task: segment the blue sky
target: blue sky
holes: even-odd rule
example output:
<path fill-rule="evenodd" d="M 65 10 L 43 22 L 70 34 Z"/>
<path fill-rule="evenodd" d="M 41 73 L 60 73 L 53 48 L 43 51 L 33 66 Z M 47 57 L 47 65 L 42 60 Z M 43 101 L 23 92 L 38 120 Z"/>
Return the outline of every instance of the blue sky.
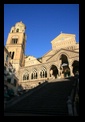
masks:
<path fill-rule="evenodd" d="M 25 54 L 27 55 L 31 55 L 37 58 L 41 57 L 50 50 L 52 49 L 51 43 L 50 42 L 62 32 L 62 33 L 75 34 L 76 36 L 76 41 L 79 42 L 79 4 L 4 4 L 4 45 L 6 44 L 7 38 L 11 28 L 13 26 L 18 22 L 21 21 L 26 25 L 26 36 L 27 34 L 26 47 Z"/>

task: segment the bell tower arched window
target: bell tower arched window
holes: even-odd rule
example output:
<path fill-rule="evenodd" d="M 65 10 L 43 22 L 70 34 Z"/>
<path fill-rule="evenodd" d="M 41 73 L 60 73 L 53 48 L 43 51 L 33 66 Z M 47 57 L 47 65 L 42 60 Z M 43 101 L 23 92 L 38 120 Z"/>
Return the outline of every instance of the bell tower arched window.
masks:
<path fill-rule="evenodd" d="M 12 38 L 12 44 L 17 44 L 18 40 L 18 38 Z"/>
<path fill-rule="evenodd" d="M 14 57 L 14 52 L 12 52 L 12 60 Z"/>
<path fill-rule="evenodd" d="M 19 29 L 17 29 L 16 32 L 19 32 Z"/>

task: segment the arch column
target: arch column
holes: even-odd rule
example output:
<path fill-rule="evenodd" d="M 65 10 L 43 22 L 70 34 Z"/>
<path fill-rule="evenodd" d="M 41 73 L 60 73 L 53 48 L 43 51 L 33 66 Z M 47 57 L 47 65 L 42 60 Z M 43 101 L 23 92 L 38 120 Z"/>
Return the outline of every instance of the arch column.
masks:
<path fill-rule="evenodd" d="M 62 63 L 62 60 L 59 59 L 57 69 L 58 67 L 58 78 L 61 78 L 61 73 L 62 75 L 60 67 Z"/>
<path fill-rule="evenodd" d="M 60 68 L 58 68 L 58 78 L 62 78 L 62 70 L 61 72 Z"/>
<path fill-rule="evenodd" d="M 70 70 L 70 75 L 73 76 L 74 76 L 73 72 L 73 68 L 70 64 L 69 66 Z"/>
<path fill-rule="evenodd" d="M 69 62 L 70 74 L 70 76 L 74 76 L 73 72 L 72 61 L 70 58 Z"/>
<path fill-rule="evenodd" d="M 61 70 L 59 66 L 58 68 L 58 78 L 64 78 L 63 74 L 62 73 L 63 69 Z"/>
<path fill-rule="evenodd" d="M 47 79 L 51 78 L 50 77 L 50 69 L 48 67 L 47 72 Z"/>
<path fill-rule="evenodd" d="M 38 77 L 37 78 L 39 81 L 40 77 L 40 69 L 37 73 Z"/>
<path fill-rule="evenodd" d="M 56 67 L 58 68 L 58 78 L 62 77 L 61 76 L 60 77 L 61 73 L 60 67 Z"/>
<path fill-rule="evenodd" d="M 72 77 L 73 75 L 74 77 L 73 70 L 72 66 L 69 66 L 70 70 L 70 74 Z"/>
<path fill-rule="evenodd" d="M 31 73 L 29 73 L 29 80 L 31 80 Z"/>
<path fill-rule="evenodd" d="M 52 77 L 53 71 L 54 70 L 50 70 L 49 73 L 50 77 Z"/>

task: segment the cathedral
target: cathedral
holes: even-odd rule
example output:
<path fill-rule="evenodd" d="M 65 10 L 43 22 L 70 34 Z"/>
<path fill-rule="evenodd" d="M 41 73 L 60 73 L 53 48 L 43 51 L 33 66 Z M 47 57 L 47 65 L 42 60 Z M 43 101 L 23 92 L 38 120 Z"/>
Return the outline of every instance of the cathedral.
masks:
<path fill-rule="evenodd" d="M 73 76 L 77 73 L 79 73 L 79 43 L 76 42 L 75 34 L 60 33 L 60 34 L 51 41 L 52 49 L 44 54 L 42 57 L 38 58 L 35 57 L 30 55 L 26 56 L 25 54 L 26 38 L 26 34 L 25 32 L 26 28 L 25 24 L 20 21 L 21 22 L 17 22 L 13 27 L 12 26 L 8 35 L 7 41 L 5 46 L 11 56 L 11 62 L 12 64 L 15 69 L 15 74 L 17 78 L 18 76 L 19 81 L 19 85 L 20 83 L 22 85 L 24 89 L 28 89 L 29 87 L 33 87 L 38 85 L 38 84 L 43 82 L 47 80 L 48 81 L 55 79 L 67 78 L 68 77 Z"/>

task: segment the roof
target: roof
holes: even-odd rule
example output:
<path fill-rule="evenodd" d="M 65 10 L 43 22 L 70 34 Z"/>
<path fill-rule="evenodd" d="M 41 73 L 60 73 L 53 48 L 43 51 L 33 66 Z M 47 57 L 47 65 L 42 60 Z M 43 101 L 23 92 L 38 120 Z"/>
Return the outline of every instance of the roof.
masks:
<path fill-rule="evenodd" d="M 53 43 L 55 41 L 57 41 L 62 40 L 60 41 L 64 40 L 64 38 L 76 37 L 75 36 L 75 34 L 70 34 L 62 33 L 60 34 L 50 42 Z"/>
<path fill-rule="evenodd" d="M 19 22 L 18 22 L 14 25 L 17 26 L 18 24 L 24 26 L 26 28 L 25 24 L 21 21 Z"/>

